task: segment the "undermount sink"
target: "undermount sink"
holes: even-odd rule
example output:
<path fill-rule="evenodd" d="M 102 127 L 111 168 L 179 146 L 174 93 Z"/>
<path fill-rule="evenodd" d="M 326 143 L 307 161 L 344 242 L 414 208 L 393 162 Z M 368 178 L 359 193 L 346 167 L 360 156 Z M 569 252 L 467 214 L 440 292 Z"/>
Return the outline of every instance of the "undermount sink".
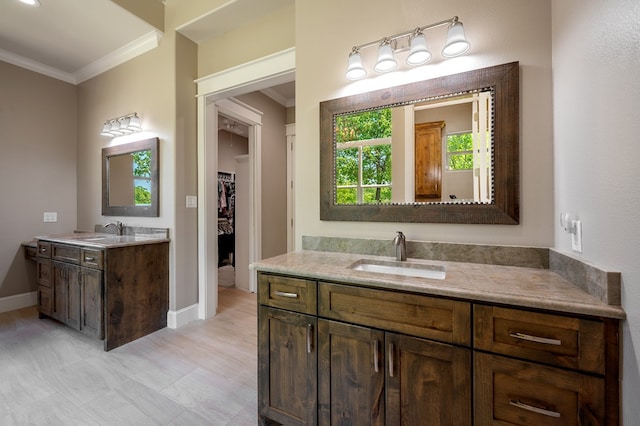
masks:
<path fill-rule="evenodd" d="M 441 280 L 446 278 L 446 267 L 442 265 L 438 265 L 401 261 L 391 261 L 371 259 L 360 259 L 348 267 L 354 270 L 368 272 L 424 278 Z"/>
<path fill-rule="evenodd" d="M 99 241 L 115 237 L 115 235 L 98 235 L 92 234 L 94 235 L 80 236 L 75 237 L 75 239 L 85 241 Z"/>

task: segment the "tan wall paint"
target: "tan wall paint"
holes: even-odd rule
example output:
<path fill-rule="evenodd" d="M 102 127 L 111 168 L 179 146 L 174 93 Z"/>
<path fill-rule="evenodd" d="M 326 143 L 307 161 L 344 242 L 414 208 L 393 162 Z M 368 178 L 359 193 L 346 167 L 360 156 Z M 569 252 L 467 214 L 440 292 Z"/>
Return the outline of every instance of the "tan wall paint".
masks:
<path fill-rule="evenodd" d="M 621 325 L 621 362 L 622 416 L 620 424 L 637 425 L 640 418 L 640 290 L 640 265 L 638 261 L 640 244 L 640 188 L 638 184 L 638 137 L 640 130 L 637 105 L 640 94 L 640 80 L 635 73 L 640 67 L 640 51 L 637 41 L 640 37 L 640 8 L 637 2 L 621 0 L 603 2 L 596 0 L 553 0 L 554 155 L 555 171 L 555 217 L 559 219 L 561 211 L 573 213 L 582 221 L 583 239 L 583 253 L 571 252 L 571 235 L 562 230 L 557 219 L 555 226 L 555 247 L 609 270 L 622 272 L 622 305 L 628 317 Z"/>
<path fill-rule="evenodd" d="M 158 0 L 110 0 L 132 13 L 136 15 L 159 30 L 160 31 L 164 31 L 164 5 L 162 1 Z"/>
<path fill-rule="evenodd" d="M 176 283 L 175 292 L 176 308 L 180 309 L 194 304 L 198 302 L 197 253 L 197 208 L 186 208 L 186 195 L 197 196 L 197 122 L 196 86 L 194 82 L 197 75 L 197 46 L 193 42 L 179 34 L 175 34 L 176 38 L 176 89 L 175 168 L 176 172 L 175 183 L 175 232 L 173 236 L 175 242 L 176 258 L 174 267 Z"/>
<path fill-rule="evenodd" d="M 199 45 L 198 60 L 198 75 L 202 77 L 290 48 L 295 46 L 295 8 L 292 6 L 283 8 L 270 15 L 251 23 L 249 26 L 243 27 L 202 43 Z"/>
<path fill-rule="evenodd" d="M 404 230 L 409 239 L 478 243 L 550 246 L 553 242 L 553 159 L 551 89 L 551 14 L 550 1 L 498 0 L 491 2 L 403 0 L 399 2 L 389 2 L 384 0 L 354 1 L 327 0 L 322 2 L 296 1 L 296 156 L 296 246 L 300 247 L 300 235 L 334 235 L 391 239 L 398 229 Z M 411 78 L 429 78 L 503 63 L 521 61 L 521 224 L 517 226 L 472 225 L 323 222 L 319 220 L 319 101 L 400 83 Z M 434 60 L 431 64 L 408 73 L 398 73 L 354 83 L 348 82 L 344 77 L 347 58 L 352 46 L 459 15 L 472 46 L 469 55 L 443 62 L 439 54 L 441 46 L 433 44 Z"/>
<path fill-rule="evenodd" d="M 286 108 L 260 92 L 253 92 L 236 98 L 263 113 L 262 119 L 261 152 L 262 160 L 261 164 L 262 172 L 261 180 L 262 190 L 262 257 L 266 258 L 285 253 L 287 249 L 286 233 L 287 203 L 286 178 L 286 136 L 285 132 L 286 116 Z"/>
<path fill-rule="evenodd" d="M 0 298 L 35 291 L 35 264 L 25 261 L 21 244 L 38 235 L 62 233 L 73 231 L 76 225 L 76 86 L 26 70 L 0 61 L 0 277 Z M 43 223 L 43 212 L 57 212 L 59 220 L 55 223 Z"/>

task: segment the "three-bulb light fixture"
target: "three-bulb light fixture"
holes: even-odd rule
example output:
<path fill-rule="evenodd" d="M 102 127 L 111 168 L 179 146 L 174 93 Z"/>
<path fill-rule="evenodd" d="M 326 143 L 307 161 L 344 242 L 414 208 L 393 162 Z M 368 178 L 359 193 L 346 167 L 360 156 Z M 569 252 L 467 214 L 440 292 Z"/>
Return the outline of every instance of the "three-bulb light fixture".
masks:
<path fill-rule="evenodd" d="M 100 134 L 106 136 L 115 137 L 142 131 L 140 120 L 136 112 L 127 115 L 112 119 L 106 121 Z"/>
<path fill-rule="evenodd" d="M 358 80 L 363 78 L 368 74 L 363 65 L 360 50 L 374 46 L 378 46 L 378 55 L 374 70 L 379 73 L 384 73 L 396 69 L 398 65 L 393 53 L 409 49 L 406 61 L 409 66 L 416 66 L 426 64 L 431 60 L 433 54 L 428 50 L 424 31 L 444 25 L 448 25 L 446 42 L 441 52 L 446 59 L 462 55 L 469 50 L 470 45 L 465 36 L 462 22 L 459 21 L 457 15 L 453 18 L 417 28 L 412 30 L 353 47 L 349 57 L 346 78 L 350 80 Z M 406 40 L 404 49 L 401 44 L 402 39 Z"/>

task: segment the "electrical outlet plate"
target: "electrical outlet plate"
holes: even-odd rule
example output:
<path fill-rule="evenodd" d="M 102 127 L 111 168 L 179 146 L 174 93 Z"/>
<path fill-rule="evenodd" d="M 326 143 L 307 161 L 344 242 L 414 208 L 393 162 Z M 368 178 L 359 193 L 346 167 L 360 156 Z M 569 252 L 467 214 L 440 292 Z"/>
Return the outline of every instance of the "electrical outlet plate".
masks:
<path fill-rule="evenodd" d="M 57 222 L 57 212 L 44 212 L 43 219 L 43 221 L 49 223 L 53 222 Z"/>
<path fill-rule="evenodd" d="M 581 221 L 577 220 L 572 222 L 575 230 L 575 232 L 571 234 L 572 238 L 572 249 L 577 252 L 581 253 L 582 251 L 582 230 Z"/>

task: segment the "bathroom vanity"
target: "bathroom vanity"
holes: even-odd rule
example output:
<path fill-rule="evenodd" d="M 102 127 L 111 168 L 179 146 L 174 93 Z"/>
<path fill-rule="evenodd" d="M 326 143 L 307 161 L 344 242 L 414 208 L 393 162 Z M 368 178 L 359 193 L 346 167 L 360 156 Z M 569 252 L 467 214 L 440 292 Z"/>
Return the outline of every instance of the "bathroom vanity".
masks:
<path fill-rule="evenodd" d="M 301 251 L 254 263 L 259 278 L 258 377 L 259 416 L 263 424 L 472 425 L 514 424 L 575 425 L 580 424 L 619 425 L 619 322 L 625 315 L 621 307 L 605 303 L 549 269 L 413 259 L 392 273 L 358 270 L 363 263 L 393 264 L 389 257 L 344 253 Z M 423 278 L 405 269 L 446 271 L 441 278 Z"/>
<path fill-rule="evenodd" d="M 50 317 L 104 342 L 104 350 L 108 351 L 166 326 L 168 306 L 168 253 L 169 241 L 166 235 L 120 235 L 97 233 L 78 233 L 56 236 L 37 237 L 37 276 L 38 308 L 40 316 Z"/>

